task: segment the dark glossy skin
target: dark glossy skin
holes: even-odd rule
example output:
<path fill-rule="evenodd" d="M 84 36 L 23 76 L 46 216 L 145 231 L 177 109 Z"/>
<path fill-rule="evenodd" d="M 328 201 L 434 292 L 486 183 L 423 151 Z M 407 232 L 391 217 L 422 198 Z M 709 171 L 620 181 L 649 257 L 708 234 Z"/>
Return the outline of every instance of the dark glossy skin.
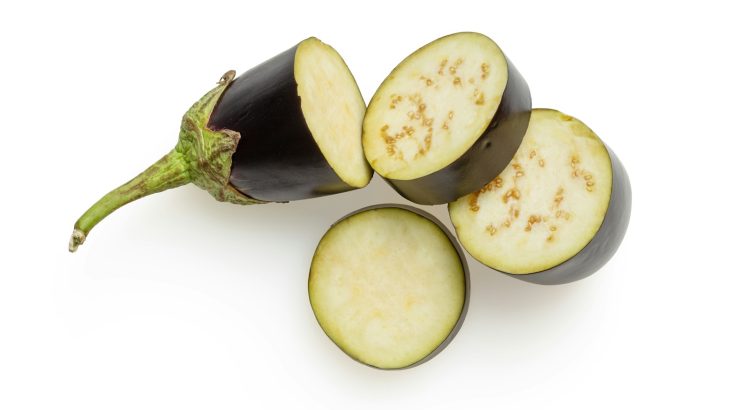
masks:
<path fill-rule="evenodd" d="M 239 132 L 241 136 L 238 146 L 233 156 L 230 183 L 238 190 L 251 198 L 271 202 L 284 202 L 338 193 L 354 189 L 339 178 L 325 159 L 314 139 L 305 121 L 294 75 L 296 46 L 245 72 L 231 83 L 214 109 L 208 125 L 213 129 L 229 129 Z"/>
<path fill-rule="evenodd" d="M 591 275 L 605 265 L 614 254 L 624 238 L 630 219 L 632 196 L 631 188 L 627 172 L 622 164 L 611 149 L 607 147 L 608 152 L 611 160 L 613 181 L 609 205 L 602 225 L 590 242 L 577 254 L 561 264 L 554 267 L 540 272 L 529 274 L 512 274 L 503 272 L 515 278 L 529 282 L 547 285 L 563 284 L 582 279 Z"/>
<path fill-rule="evenodd" d="M 508 69 L 508 80 L 497 111 L 486 130 L 464 154 L 446 167 L 431 174 L 412 180 L 398 180 L 384 178 L 395 190 L 405 198 L 413 202 L 426 205 L 445 204 L 481 188 L 499 174 L 511 161 L 522 141 L 527 129 L 531 112 L 531 96 L 527 83 L 510 61 L 506 58 Z"/>
<path fill-rule="evenodd" d="M 378 204 L 359 209 L 346 215 L 334 223 L 331 227 L 348 218 L 358 213 L 374 209 L 389 208 L 397 208 L 407 210 L 415 213 L 429 220 L 437 225 L 451 242 L 457 253 L 461 261 L 463 271 L 465 280 L 465 287 L 464 302 L 461 313 L 452 330 L 448 336 L 430 353 L 422 359 L 406 367 L 395 369 L 384 369 L 359 361 L 357 358 L 350 356 L 354 360 L 367 366 L 384 370 L 401 370 L 415 367 L 428 361 L 433 358 L 445 348 L 455 337 L 458 333 L 465 319 L 468 310 L 470 294 L 470 277 L 468 264 L 461 246 L 457 239 L 452 235 L 448 229 L 442 222 L 432 215 L 420 209 L 411 206 L 400 204 Z M 331 339 L 334 344 L 338 345 L 335 340 Z M 349 354 L 342 349 L 343 353 Z M 310 303 L 312 307 L 312 301 Z"/>

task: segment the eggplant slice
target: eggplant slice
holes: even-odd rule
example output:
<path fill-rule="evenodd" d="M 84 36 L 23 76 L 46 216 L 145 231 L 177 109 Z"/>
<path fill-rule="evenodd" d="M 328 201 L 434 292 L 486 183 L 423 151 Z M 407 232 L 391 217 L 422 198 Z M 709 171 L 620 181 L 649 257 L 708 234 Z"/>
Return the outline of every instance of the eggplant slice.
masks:
<path fill-rule="evenodd" d="M 510 165 L 492 181 L 479 190 L 448 205 L 450 216 L 460 242 L 471 255 L 489 267 L 527 281 L 544 284 L 560 284 L 580 279 L 593 273 L 608 261 L 621 243 L 628 225 L 631 203 L 630 184 L 624 168 L 611 150 L 581 121 L 554 110 L 534 109 L 528 130 L 522 144 Z"/>
<path fill-rule="evenodd" d="M 456 33 L 431 42 L 410 55 L 395 68 L 377 90 L 366 111 L 363 128 L 363 145 L 366 157 L 376 172 L 382 176 L 405 198 L 421 204 L 440 204 L 449 202 L 480 188 L 498 174 L 512 158 L 521 143 L 528 124 L 531 107 L 531 99 L 528 86 L 520 74 L 491 39 L 479 33 Z"/>
<path fill-rule="evenodd" d="M 397 369 L 415 366 L 433 357 L 446 346 L 459 330 L 468 306 L 469 282 L 467 265 L 458 243 L 445 226 L 432 216 L 416 208 L 399 205 L 377 205 L 357 211 L 334 224 L 322 238 L 314 254 L 309 275 L 309 293 L 311 305 L 317 320 L 328 337 L 349 356 L 364 364 L 381 369 Z"/>
<path fill-rule="evenodd" d="M 241 137 L 232 159 L 231 183 L 237 190 L 254 199 L 270 202 L 281 202 L 316 197 L 363 187 L 369 183 L 372 172 L 362 152 L 361 130 L 365 109 L 365 104 L 355 80 L 341 56 L 331 47 L 316 38 L 309 38 L 287 51 L 246 72 L 231 83 L 214 109 L 209 124 L 212 129 L 228 129 L 239 133 Z"/>

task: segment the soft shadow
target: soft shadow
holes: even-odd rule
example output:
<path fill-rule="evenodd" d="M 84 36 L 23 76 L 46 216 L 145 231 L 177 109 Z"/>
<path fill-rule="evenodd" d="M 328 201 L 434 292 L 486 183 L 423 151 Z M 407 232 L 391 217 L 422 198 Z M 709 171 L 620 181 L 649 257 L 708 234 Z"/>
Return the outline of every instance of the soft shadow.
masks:
<path fill-rule="evenodd" d="M 475 261 L 468 253 L 464 252 L 469 262 L 471 282 L 470 306 L 461 332 L 446 350 L 428 363 L 412 369 L 390 372 L 369 368 L 354 362 L 339 351 L 320 331 L 310 313 L 310 326 L 299 330 L 298 336 L 315 338 L 309 341 L 309 354 L 327 359 L 324 372 L 332 380 L 339 380 L 363 394 L 376 391 L 408 394 L 403 381 L 408 378 L 411 388 L 428 388 L 429 373 L 439 371 L 450 373 L 450 366 L 462 366 L 453 355 L 469 356 L 462 365 L 480 365 L 482 361 L 492 360 L 497 366 L 516 365 L 525 358 L 517 352 L 543 355 L 555 340 L 562 339 L 589 306 L 597 287 L 590 279 L 565 285 L 546 286 L 527 283 L 495 271 Z M 284 248 L 286 241 L 293 241 L 303 247 L 307 253 L 288 256 L 295 259 L 293 272 L 284 272 L 295 283 L 299 282 L 298 298 L 306 289 L 308 260 L 326 229 L 343 216 L 363 207 L 384 203 L 398 203 L 414 205 L 400 196 L 376 175 L 368 187 L 341 194 L 290 203 L 247 206 L 218 203 L 203 191 L 194 187 L 184 188 L 153 208 L 142 210 L 140 217 L 146 218 L 166 212 L 176 222 L 160 221 L 168 231 L 186 222 L 198 226 L 198 232 L 186 229 L 179 234 L 201 242 L 200 230 L 210 228 L 218 245 L 228 240 L 250 243 L 249 232 L 256 241 L 259 235 Z M 267 264 L 279 258 L 281 254 L 260 254 L 249 245 L 244 253 L 225 251 L 217 245 L 205 257 L 223 258 L 224 268 L 242 270 L 248 258 L 263 259 Z M 416 206 L 433 214 L 453 231 L 445 205 L 435 206 Z M 137 236 L 139 227 L 134 223 L 124 228 Z M 249 270 L 249 275 L 265 275 L 269 273 Z M 308 307 L 295 306 L 289 308 L 302 310 Z M 236 304 L 241 310 L 251 306 Z M 250 317 L 252 312 L 243 312 L 243 316 Z M 249 294 L 258 290 L 247 288 Z M 443 360 L 444 355 L 452 356 Z"/>

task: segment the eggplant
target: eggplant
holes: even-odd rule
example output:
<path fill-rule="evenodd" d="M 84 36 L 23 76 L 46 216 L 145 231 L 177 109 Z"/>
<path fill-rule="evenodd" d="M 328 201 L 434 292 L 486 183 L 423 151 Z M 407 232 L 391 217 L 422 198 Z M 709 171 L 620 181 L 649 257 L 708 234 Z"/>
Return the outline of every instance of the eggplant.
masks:
<path fill-rule="evenodd" d="M 316 319 L 327 336 L 345 353 L 358 362 L 380 369 L 403 369 L 421 364 L 437 355 L 457 334 L 466 315 L 470 290 L 468 266 L 458 243 L 445 226 L 428 213 L 410 206 L 384 204 L 368 207 L 351 213 L 334 224 L 320 240 L 311 262 L 308 285 L 310 303 Z"/>
<path fill-rule="evenodd" d="M 401 195 L 412 202 L 429 205 L 448 203 L 481 188 L 505 168 L 520 145 L 528 125 L 531 108 L 531 97 L 527 83 L 496 43 L 482 34 L 464 32 L 445 36 L 422 47 L 404 59 L 380 85 L 367 108 L 363 128 L 363 144 L 366 157 L 373 169 L 380 175 Z"/>
<path fill-rule="evenodd" d="M 555 110 L 534 108 L 528 130 L 522 144 L 510 165 L 484 187 L 449 204 L 449 214 L 460 243 L 478 261 L 496 270 L 525 281 L 540 284 L 562 284 L 585 278 L 604 266 L 617 250 L 626 233 L 631 211 L 631 187 L 625 168 L 615 154 L 592 130 L 579 120 Z"/>
<path fill-rule="evenodd" d="M 192 106 L 183 117 L 178 142 L 175 148 L 135 178 L 107 194 L 84 213 L 76 223 L 68 246 L 72 253 L 83 243 L 92 228 L 113 211 L 130 202 L 151 194 L 190 183 L 205 189 L 218 200 L 239 204 L 255 204 L 296 200 L 338 193 L 366 186 L 372 177 L 372 170 L 365 159 L 361 143 L 361 126 L 365 109 L 364 101 L 354 78 L 340 55 L 332 47 L 312 37 L 235 78 L 235 71 L 230 71 L 222 76 L 217 86 Z"/>

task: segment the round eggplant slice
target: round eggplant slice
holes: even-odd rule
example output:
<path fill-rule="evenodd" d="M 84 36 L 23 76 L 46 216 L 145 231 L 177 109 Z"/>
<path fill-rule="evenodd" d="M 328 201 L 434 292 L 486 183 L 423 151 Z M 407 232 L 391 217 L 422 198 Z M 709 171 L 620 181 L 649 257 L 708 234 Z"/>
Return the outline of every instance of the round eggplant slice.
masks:
<path fill-rule="evenodd" d="M 351 358 L 370 366 L 383 369 L 401 369 L 424 363 L 444 348 L 457 333 L 466 314 L 469 294 L 469 281 L 467 264 L 457 241 L 436 218 L 416 208 L 399 205 L 379 205 L 358 210 L 334 224 L 322 238 L 314 254 L 309 275 L 309 295 L 312 308 L 317 320 L 328 337 Z"/>
<path fill-rule="evenodd" d="M 362 148 L 361 133 L 365 104 L 354 78 L 340 55 L 331 47 L 315 38 L 311 38 L 244 73 L 231 83 L 217 104 L 210 118 L 209 127 L 216 129 L 227 129 L 240 133 L 240 139 L 232 158 L 231 183 L 237 190 L 252 198 L 269 202 L 284 202 L 342 192 L 366 186 L 371 179 L 372 171 L 365 159 Z"/>
<path fill-rule="evenodd" d="M 404 59 L 378 88 L 366 111 L 363 128 L 363 144 L 366 157 L 375 171 L 406 199 L 421 204 L 439 204 L 446 203 L 479 189 L 504 169 L 518 149 L 528 125 L 531 107 L 531 96 L 526 82 L 497 45 L 490 38 L 478 33 L 456 33 L 431 42 Z"/>
<path fill-rule="evenodd" d="M 449 214 L 460 242 L 471 255 L 487 266 L 525 281 L 542 284 L 562 284 L 587 277 L 603 266 L 617 250 L 625 234 L 629 221 L 631 205 L 631 189 L 626 171 L 614 153 L 581 121 L 557 111 L 546 109 L 534 109 L 524 141 L 509 166 L 492 181 L 479 190 L 449 204 Z"/>

